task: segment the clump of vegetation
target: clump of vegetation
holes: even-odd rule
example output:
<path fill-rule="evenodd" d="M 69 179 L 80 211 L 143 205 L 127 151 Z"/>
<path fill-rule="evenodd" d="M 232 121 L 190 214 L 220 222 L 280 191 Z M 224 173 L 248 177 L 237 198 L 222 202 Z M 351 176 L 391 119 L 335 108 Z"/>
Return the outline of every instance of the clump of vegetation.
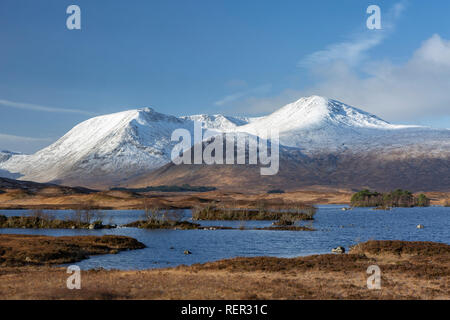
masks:
<path fill-rule="evenodd" d="M 92 203 L 88 202 L 80 205 L 76 208 L 68 219 L 58 219 L 52 214 L 41 209 L 32 210 L 29 215 L 7 217 L 5 216 L 0 216 L 0 228 L 19 228 L 42 229 L 106 229 L 115 228 L 115 225 L 104 225 L 103 222 L 104 214 L 100 211 L 92 209 Z"/>
<path fill-rule="evenodd" d="M 112 188 L 109 190 L 114 191 L 121 191 L 138 192 L 136 193 L 143 192 L 149 192 L 153 191 L 166 192 L 204 192 L 213 191 L 217 189 L 215 187 L 201 186 L 191 186 L 188 184 L 184 184 L 181 186 L 175 186 L 177 185 L 169 186 L 164 185 L 160 186 L 150 186 L 143 188 Z"/>
<path fill-rule="evenodd" d="M 83 219 L 69 219 L 65 220 L 59 219 L 55 219 L 54 216 L 39 209 L 37 210 L 33 210 L 29 216 L 15 216 L 7 217 L 3 215 L 0 215 L 0 228 L 18 228 L 41 229 L 106 229 L 113 228 L 116 226 L 110 225 L 103 225 L 102 220 L 94 220 L 88 219 L 87 221 Z"/>
<path fill-rule="evenodd" d="M 315 229 L 311 226 L 303 226 L 299 225 L 300 221 L 304 220 L 295 215 L 287 214 L 283 214 L 278 221 L 274 222 L 273 225 L 269 227 L 261 228 L 261 230 L 277 230 L 298 231 L 314 231 Z"/>
<path fill-rule="evenodd" d="M 130 223 L 125 225 L 125 227 L 133 227 L 145 229 L 184 229 L 197 229 L 201 226 L 199 224 L 195 224 L 187 221 L 181 220 L 185 217 L 181 212 L 174 210 L 161 210 L 157 208 L 152 208 L 146 207 L 144 215 L 144 219 Z"/>
<path fill-rule="evenodd" d="M 313 220 L 317 209 L 313 206 L 301 204 L 280 206 L 275 207 L 273 206 L 267 206 L 263 201 L 257 205 L 257 208 L 230 208 L 222 207 L 211 204 L 204 206 L 195 207 L 192 211 L 193 220 L 271 220 L 289 219 L 293 219 L 297 221 L 302 220 Z"/>
<path fill-rule="evenodd" d="M 88 203 L 81 204 L 76 207 L 73 211 L 71 219 L 79 224 L 89 224 L 93 223 L 102 224 L 103 219 L 104 221 L 105 214 L 101 211 L 93 209 L 92 203 L 88 201 Z"/>
<path fill-rule="evenodd" d="M 298 218 L 300 217 L 293 215 L 287 214 L 283 214 L 280 219 L 276 222 L 275 221 L 274 225 L 283 226 L 291 226 L 296 224 L 297 222 L 303 220 Z"/>
<path fill-rule="evenodd" d="M 389 192 L 385 193 L 381 193 L 365 189 L 354 194 L 351 199 L 351 205 L 354 207 L 377 207 L 381 208 L 398 207 L 413 207 L 417 206 L 421 207 L 425 207 L 430 205 L 430 199 L 423 194 L 419 194 L 416 198 L 410 191 L 399 189 Z"/>
<path fill-rule="evenodd" d="M 266 192 L 269 194 L 281 194 L 285 193 L 285 191 L 281 189 L 273 189 Z"/>
<path fill-rule="evenodd" d="M 430 199 L 423 194 L 419 194 L 416 199 L 416 206 L 421 207 L 428 207 L 430 204 Z"/>

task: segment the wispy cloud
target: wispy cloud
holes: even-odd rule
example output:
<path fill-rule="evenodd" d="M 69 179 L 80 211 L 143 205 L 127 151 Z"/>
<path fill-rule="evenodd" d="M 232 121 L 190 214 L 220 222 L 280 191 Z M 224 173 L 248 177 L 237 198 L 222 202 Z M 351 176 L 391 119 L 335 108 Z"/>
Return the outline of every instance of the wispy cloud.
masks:
<path fill-rule="evenodd" d="M 23 109 L 27 110 L 36 111 L 56 113 L 72 113 L 92 116 L 97 114 L 87 111 L 78 109 L 74 109 L 58 108 L 27 103 L 17 102 L 1 99 L 0 100 L 0 106 L 18 109 Z"/>
<path fill-rule="evenodd" d="M 25 153 L 33 153 L 47 146 L 55 140 L 51 138 L 40 138 L 36 137 L 20 136 L 8 134 L 0 133 L 0 150 L 6 150 Z"/>
<path fill-rule="evenodd" d="M 251 95 L 259 94 L 263 94 L 267 93 L 271 90 L 272 86 L 271 84 L 266 84 L 248 90 L 236 92 L 232 94 L 226 96 L 219 100 L 213 103 L 217 106 L 222 106 L 227 104 L 241 99 Z"/>
<path fill-rule="evenodd" d="M 366 51 L 380 44 L 385 37 L 385 32 L 381 30 L 369 36 L 360 36 L 352 41 L 333 44 L 323 50 L 315 52 L 302 59 L 298 64 L 299 67 L 311 68 L 315 66 L 320 66 L 327 65 L 335 61 L 341 61 L 349 65 L 357 65 L 363 58 Z"/>
<path fill-rule="evenodd" d="M 366 57 L 366 53 L 371 49 L 381 44 L 386 37 L 393 31 L 397 20 L 405 9 L 405 0 L 392 6 L 386 14 L 382 14 L 382 30 L 366 30 L 352 36 L 350 40 L 329 45 L 327 48 L 312 53 L 299 61 L 298 66 L 309 69 L 318 66 L 324 67 L 323 66 L 339 61 L 349 66 L 354 66 L 358 64 Z"/>
<path fill-rule="evenodd" d="M 8 141 L 13 142 L 15 141 L 20 142 L 49 142 L 53 140 L 54 139 L 48 138 L 39 138 L 33 137 L 19 136 L 7 134 L 4 134 L 0 133 L 0 142 Z"/>
<path fill-rule="evenodd" d="M 397 121 L 413 121 L 429 117 L 450 117 L 450 95 L 447 89 L 450 85 L 450 41 L 443 39 L 437 34 L 426 40 L 416 51 L 411 53 L 411 58 L 403 63 L 394 63 L 386 59 L 382 61 L 370 59 L 369 51 L 379 45 L 394 32 L 399 19 L 406 9 L 407 1 L 400 1 L 392 6 L 385 12 L 382 6 L 382 30 L 365 30 L 350 36 L 349 40 L 332 44 L 308 55 L 297 64 L 307 73 L 313 75 L 313 80 L 307 88 L 288 88 L 275 95 L 262 97 L 253 96 L 249 95 L 234 104 L 235 109 L 247 114 L 258 114 L 272 112 L 284 105 L 301 97 L 314 94 L 336 99 L 361 108 L 390 120 Z"/>
<path fill-rule="evenodd" d="M 257 114 L 270 112 L 303 96 L 319 95 L 339 100 L 346 103 L 363 109 L 390 121 L 414 123 L 435 123 L 437 118 L 440 123 L 439 127 L 449 127 L 444 123 L 450 118 L 450 94 L 448 88 L 450 88 L 450 41 L 435 34 L 421 44 L 411 55 L 409 60 L 401 64 L 396 64 L 387 60 L 379 61 L 366 61 L 361 67 L 356 69 L 342 63 L 337 62 L 328 68 L 316 73 L 317 82 L 306 88 L 294 90 L 286 89 L 275 96 L 258 98 L 250 97 L 243 101 L 237 110 L 244 110 L 249 113 Z"/>
<path fill-rule="evenodd" d="M 368 61 L 358 70 L 342 65 L 331 68 L 317 75 L 320 81 L 312 87 L 301 91 L 303 95 L 314 94 L 322 95 L 337 99 L 383 117 L 389 120 L 404 121 L 411 121 L 434 117 L 438 118 L 450 116 L 450 94 L 448 88 L 450 88 L 450 41 L 442 38 L 436 34 L 424 41 L 405 64 L 395 64 L 387 60 L 379 61 Z"/>
<path fill-rule="evenodd" d="M 244 80 L 240 79 L 233 79 L 229 81 L 228 81 L 225 85 L 230 88 L 240 88 L 240 89 L 248 87 L 248 83 Z"/>

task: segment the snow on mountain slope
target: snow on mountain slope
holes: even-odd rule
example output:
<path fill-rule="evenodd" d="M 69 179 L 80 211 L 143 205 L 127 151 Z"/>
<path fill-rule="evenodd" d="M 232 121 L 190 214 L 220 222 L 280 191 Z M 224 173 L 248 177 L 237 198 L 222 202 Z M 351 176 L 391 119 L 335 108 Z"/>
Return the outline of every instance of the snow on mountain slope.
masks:
<path fill-rule="evenodd" d="M 19 153 L 11 152 L 12 151 L 1 150 L 0 153 L 0 163 L 8 160 L 13 156 L 15 155 L 19 155 Z"/>
<path fill-rule="evenodd" d="M 393 125 L 375 116 L 337 101 L 315 96 L 300 99 L 267 116 L 256 118 L 234 117 L 219 115 L 198 115 L 179 117 L 161 114 L 149 108 L 137 109 L 96 117 L 83 122 L 76 126 L 56 142 L 32 155 L 13 155 L 9 153 L 0 153 L 0 176 L 8 175 L 38 182 L 62 182 L 68 185 L 81 185 L 93 187 L 118 184 L 167 164 L 170 160 L 172 148 L 178 142 L 171 142 L 171 134 L 176 129 L 183 128 L 193 132 L 194 122 L 199 121 L 203 123 L 203 127 L 219 132 L 248 133 L 267 138 L 267 128 L 277 128 L 280 133 L 280 143 L 287 147 L 298 149 L 304 154 L 356 153 L 377 151 L 377 155 L 384 158 L 415 157 L 450 157 L 450 130 L 438 130 L 416 126 Z"/>
<path fill-rule="evenodd" d="M 175 117 L 161 114 L 149 108 L 138 109 L 92 118 L 76 126 L 52 145 L 32 155 L 26 156 L 13 156 L 7 161 L 0 164 L 0 168 L 13 172 L 20 172 L 24 179 L 40 182 L 63 180 L 79 180 L 88 181 L 98 179 L 98 177 L 106 178 L 111 181 L 124 179 L 130 176 L 159 167 L 169 161 L 173 143 L 169 140 L 174 129 L 181 128 L 190 128 L 192 124 Z"/>
<path fill-rule="evenodd" d="M 387 148 L 400 145 L 405 147 L 419 144 L 424 141 L 434 141 L 433 147 L 437 142 L 438 146 L 445 142 L 448 146 L 449 140 L 445 141 L 436 138 L 443 137 L 450 138 L 450 130 L 438 130 L 417 126 L 393 125 L 375 116 L 340 102 L 317 96 L 302 98 L 285 106 L 271 114 L 236 129 L 238 131 L 244 131 L 267 139 L 268 128 L 276 128 L 280 132 L 280 144 L 291 147 L 300 148 L 308 153 L 328 151 L 336 151 L 348 149 L 356 151 L 378 148 Z"/>
<path fill-rule="evenodd" d="M 220 130 L 221 131 L 230 131 L 238 127 L 249 123 L 250 118 L 242 117 L 234 117 L 226 116 L 219 114 L 215 115 L 211 115 L 199 114 L 201 115 L 184 116 L 179 118 L 184 120 L 188 120 L 200 122 L 202 123 L 204 128 Z"/>
<path fill-rule="evenodd" d="M 17 157 L 21 156 L 21 154 L 4 150 L 2 151 L 0 151 L 0 164 L 7 161 L 12 157 L 14 156 Z M 11 173 L 8 171 L 0 168 L 0 177 L 14 179 L 20 178 L 22 174 L 18 173 Z"/>

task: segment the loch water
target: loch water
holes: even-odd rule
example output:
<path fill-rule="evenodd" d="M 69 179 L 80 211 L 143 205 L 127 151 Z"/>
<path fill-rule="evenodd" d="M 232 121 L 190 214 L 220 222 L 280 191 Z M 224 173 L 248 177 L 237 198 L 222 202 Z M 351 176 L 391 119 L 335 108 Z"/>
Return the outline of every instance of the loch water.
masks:
<path fill-rule="evenodd" d="M 198 221 L 205 226 L 227 226 L 238 228 L 244 226 L 245 230 L 149 230 L 121 227 L 114 229 L 91 230 L 51 229 L 0 229 L 0 233 L 17 234 L 33 234 L 57 236 L 90 235 L 98 235 L 109 234 L 130 236 L 145 244 L 147 248 L 139 250 L 125 251 L 115 254 L 93 256 L 76 264 L 83 269 L 99 268 L 128 270 L 135 269 L 162 268 L 180 265 L 188 265 L 227 258 L 261 256 L 292 257 L 316 254 L 330 253 L 331 249 L 337 246 L 343 246 L 348 249 L 351 245 L 372 239 L 382 240 L 432 241 L 450 244 L 450 208 L 434 206 L 425 208 L 395 208 L 389 211 L 375 210 L 368 208 L 356 208 L 352 210 L 342 211 L 343 205 L 320 205 L 313 222 L 306 222 L 302 224 L 312 226 L 317 231 L 285 231 L 251 230 L 255 228 L 270 226 L 273 221 Z M 104 223 L 121 225 L 144 218 L 141 210 L 109 210 L 104 212 Z M 17 216 L 31 214 L 26 210 L 0 210 L 0 215 Z M 74 214 L 69 210 L 50 211 L 57 218 L 64 219 Z M 182 210 L 187 220 L 191 215 L 190 210 Z M 416 229 L 417 224 L 425 225 L 425 229 Z M 185 255 L 184 250 L 192 251 L 192 255 Z"/>

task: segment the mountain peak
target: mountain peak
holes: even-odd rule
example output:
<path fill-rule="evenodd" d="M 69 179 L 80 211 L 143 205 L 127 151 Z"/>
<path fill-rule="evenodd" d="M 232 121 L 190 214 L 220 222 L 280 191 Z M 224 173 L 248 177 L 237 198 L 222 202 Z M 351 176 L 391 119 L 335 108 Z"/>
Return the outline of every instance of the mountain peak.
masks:
<path fill-rule="evenodd" d="M 329 99 L 325 97 L 316 95 L 310 95 L 312 96 L 302 97 L 293 103 L 309 103 L 318 104 L 327 103 Z"/>
<path fill-rule="evenodd" d="M 137 109 L 139 112 L 152 113 L 156 111 L 151 107 L 146 106 L 144 107 L 139 108 Z"/>
<path fill-rule="evenodd" d="M 283 123 L 282 128 L 289 130 L 296 128 L 302 128 L 332 126 L 383 128 L 390 126 L 389 123 L 371 114 L 359 109 L 350 106 L 339 101 L 320 96 L 315 95 L 307 97 L 304 97 L 281 108 L 265 118 L 270 120 L 273 123 Z"/>
<path fill-rule="evenodd" d="M 135 109 L 136 113 L 135 120 L 140 124 L 144 124 L 150 122 L 163 122 L 180 123 L 181 121 L 180 119 L 174 116 L 170 115 L 163 114 L 156 111 L 153 108 L 149 107 L 141 107 L 143 108 Z"/>

